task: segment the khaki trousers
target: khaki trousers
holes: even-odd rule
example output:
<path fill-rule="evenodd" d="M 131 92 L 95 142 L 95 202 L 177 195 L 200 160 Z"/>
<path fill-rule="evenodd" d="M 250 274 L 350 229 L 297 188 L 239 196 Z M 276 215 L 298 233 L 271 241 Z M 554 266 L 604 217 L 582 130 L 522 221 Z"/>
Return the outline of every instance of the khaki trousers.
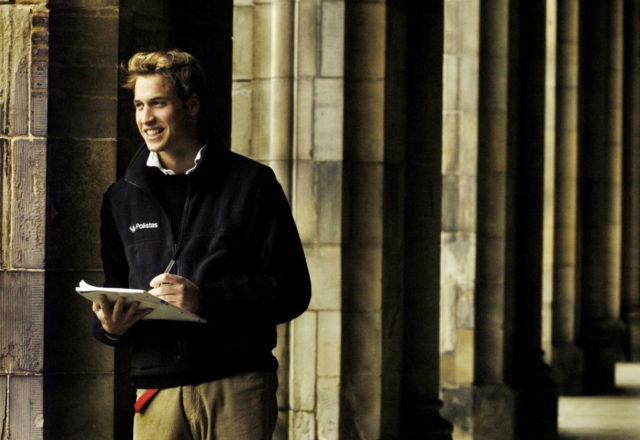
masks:
<path fill-rule="evenodd" d="M 277 377 L 275 372 L 259 372 L 238 375 L 198 385 L 161 389 L 143 410 L 134 416 L 134 440 L 270 440 L 274 431 L 278 412 L 276 399 Z M 145 390 L 139 389 L 137 393 L 138 398 Z"/>

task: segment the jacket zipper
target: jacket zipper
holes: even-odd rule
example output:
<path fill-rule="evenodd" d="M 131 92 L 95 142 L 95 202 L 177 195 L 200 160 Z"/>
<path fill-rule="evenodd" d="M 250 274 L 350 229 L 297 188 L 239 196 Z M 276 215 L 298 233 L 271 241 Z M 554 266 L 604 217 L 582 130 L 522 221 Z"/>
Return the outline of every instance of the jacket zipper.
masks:
<path fill-rule="evenodd" d="M 182 217 L 180 221 L 178 242 L 174 234 L 172 228 L 170 228 L 170 232 L 173 245 L 173 252 L 171 260 L 169 264 L 173 267 L 177 262 L 182 250 L 183 246 L 182 244 L 186 219 L 190 207 L 191 183 L 191 179 L 190 176 L 187 180 L 187 186 L 184 206 L 183 208 Z M 160 209 L 168 223 L 171 224 L 171 219 L 166 211 L 154 196 L 152 192 L 126 178 L 124 180 L 133 186 L 139 189 L 152 198 Z M 176 360 L 178 364 L 182 364 L 184 359 L 183 352 L 183 345 L 180 339 L 178 337 L 176 348 Z M 179 275 L 179 268 L 176 268 L 176 274 Z"/>
<path fill-rule="evenodd" d="M 173 260 L 177 261 L 178 257 L 182 251 L 185 226 L 186 220 L 188 215 L 190 211 L 191 201 L 191 183 L 192 179 L 191 176 L 187 176 L 187 185 L 182 215 L 180 221 L 180 225 L 178 231 L 178 242 L 174 244 L 174 255 Z M 179 266 L 176 271 L 176 274 L 180 274 Z"/>

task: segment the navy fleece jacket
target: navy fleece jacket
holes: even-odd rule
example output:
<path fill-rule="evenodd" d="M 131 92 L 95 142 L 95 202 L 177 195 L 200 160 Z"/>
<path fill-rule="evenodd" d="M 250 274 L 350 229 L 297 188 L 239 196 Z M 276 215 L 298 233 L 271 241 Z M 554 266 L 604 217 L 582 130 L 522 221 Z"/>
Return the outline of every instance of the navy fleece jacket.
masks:
<path fill-rule="evenodd" d="M 270 168 L 216 145 L 207 146 L 202 162 L 188 177 L 185 203 L 177 235 L 172 231 L 171 218 L 155 197 L 153 173 L 159 170 L 145 166 L 149 151 L 143 146 L 133 159 L 124 176 L 109 188 L 103 199 L 101 233 L 105 286 L 148 289 L 150 280 L 163 271 L 176 248 L 181 250 L 174 272 L 191 280 L 201 289 L 202 307 L 197 313 L 207 319 L 207 324 L 141 320 L 119 341 L 106 338 L 97 319 L 93 334 L 100 340 L 110 346 L 133 342 L 131 373 L 135 386 L 142 388 L 161 388 L 202 382 L 249 371 L 275 370 L 277 363 L 271 352 L 276 343 L 276 324 L 286 322 L 300 315 L 308 306 L 311 293 L 310 279 L 301 243 L 285 196 Z"/>

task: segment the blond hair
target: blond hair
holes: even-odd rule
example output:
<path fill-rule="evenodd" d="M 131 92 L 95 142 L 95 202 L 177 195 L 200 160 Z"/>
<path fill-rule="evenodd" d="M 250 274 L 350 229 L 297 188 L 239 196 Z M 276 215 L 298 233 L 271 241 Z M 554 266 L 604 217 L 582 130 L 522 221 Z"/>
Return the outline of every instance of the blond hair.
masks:
<path fill-rule="evenodd" d="M 123 75 L 122 82 L 122 87 L 130 90 L 134 89 L 137 77 L 158 74 L 164 77 L 174 88 L 179 98 L 184 102 L 195 93 L 200 100 L 200 108 L 198 125 L 200 137 L 206 137 L 205 133 L 200 133 L 208 124 L 202 123 L 207 116 L 208 108 L 205 101 L 207 96 L 207 86 L 204 71 L 198 60 L 193 55 L 178 49 L 147 52 L 138 52 L 131 57 L 126 65 L 121 66 Z"/>

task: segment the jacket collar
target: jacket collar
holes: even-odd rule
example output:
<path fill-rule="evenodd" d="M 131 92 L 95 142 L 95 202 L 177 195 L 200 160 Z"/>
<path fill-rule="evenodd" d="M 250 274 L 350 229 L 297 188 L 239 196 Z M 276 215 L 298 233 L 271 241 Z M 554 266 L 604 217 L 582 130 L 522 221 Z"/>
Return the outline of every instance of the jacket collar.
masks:
<path fill-rule="evenodd" d="M 174 171 L 170 169 L 164 168 L 160 160 L 159 154 L 155 152 L 149 152 L 148 157 L 146 164 L 149 167 L 154 167 L 160 170 L 163 174 L 168 175 L 177 175 Z M 203 153 L 207 146 L 206 144 L 197 151 L 193 166 L 187 170 L 185 174 L 189 174 L 193 172 L 200 163 L 203 155 Z"/>
<path fill-rule="evenodd" d="M 207 141 L 207 147 L 203 152 L 201 160 L 196 168 L 189 175 L 196 179 L 200 179 L 223 170 L 222 163 L 229 152 L 228 148 L 214 138 Z M 136 185 L 145 189 L 150 189 L 152 185 L 152 177 L 158 170 L 147 166 L 147 162 L 150 153 L 145 144 L 142 144 L 133 157 L 128 167 L 125 172 L 124 179 Z"/>

